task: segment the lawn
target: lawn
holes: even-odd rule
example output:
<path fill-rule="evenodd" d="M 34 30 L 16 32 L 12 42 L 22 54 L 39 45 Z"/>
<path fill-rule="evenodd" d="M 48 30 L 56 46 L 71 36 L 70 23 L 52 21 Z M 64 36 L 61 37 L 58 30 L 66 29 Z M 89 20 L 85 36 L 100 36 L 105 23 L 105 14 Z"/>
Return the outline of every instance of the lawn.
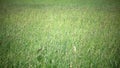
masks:
<path fill-rule="evenodd" d="M 120 16 L 119 11 L 120 13 L 120 1 L 116 0 L 109 0 L 111 1 L 103 0 L 70 0 L 33 0 L 35 1 L 29 0 L 10 0 L 12 1 L 5 0 L 1 0 L 0 3 L 0 68 L 119 68 L 120 66 Z"/>

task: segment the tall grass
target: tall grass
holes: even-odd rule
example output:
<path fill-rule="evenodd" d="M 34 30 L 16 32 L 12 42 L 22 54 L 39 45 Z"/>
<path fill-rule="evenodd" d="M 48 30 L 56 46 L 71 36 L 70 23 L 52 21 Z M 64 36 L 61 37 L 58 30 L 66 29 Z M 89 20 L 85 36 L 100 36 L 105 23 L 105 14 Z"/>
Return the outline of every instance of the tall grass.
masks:
<path fill-rule="evenodd" d="M 47 4 L 44 6 L 40 4 L 37 5 L 35 4 L 32 5 L 27 2 L 29 1 L 25 0 L 28 5 L 18 5 L 18 3 L 9 5 L 3 4 L 1 4 L 0 19 L 0 67 L 3 68 L 119 68 L 120 58 L 119 59 L 120 54 L 119 52 L 120 50 L 119 45 L 120 23 L 119 25 L 120 19 L 119 8 L 114 6 L 114 7 L 95 7 L 86 6 L 86 4 L 83 6 L 70 6 L 58 5 L 52 4 L 52 6 L 47 5 Z M 68 3 L 72 4 L 73 2 L 78 2 L 76 1 L 72 1 L 68 2 Z M 50 3 L 46 0 L 45 0 L 44 3 Z M 67 0 L 63 1 L 57 3 L 61 3 L 67 1 Z M 56 1 L 52 1 L 51 3 L 56 3 Z M 90 1 L 86 1 L 86 3 L 88 2 Z M 98 3 L 100 2 L 95 2 Z M 89 5 L 92 3 L 88 4 Z"/>

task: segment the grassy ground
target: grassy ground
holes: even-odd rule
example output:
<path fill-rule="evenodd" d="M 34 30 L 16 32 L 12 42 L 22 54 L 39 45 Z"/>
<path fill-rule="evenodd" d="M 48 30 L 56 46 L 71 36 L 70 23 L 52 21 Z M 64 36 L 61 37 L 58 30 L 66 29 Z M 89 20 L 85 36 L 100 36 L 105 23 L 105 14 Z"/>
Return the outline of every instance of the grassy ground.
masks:
<path fill-rule="evenodd" d="M 86 0 L 82 1 L 78 0 L 63 0 L 59 1 L 51 0 L 52 1 L 44 0 L 39 1 L 37 0 L 34 1 L 24 0 L 19 1 L 15 0 L 11 0 L 10 2 L 6 0 L 2 1 L 0 1 L 0 53 L 0 68 L 119 68 L 120 66 L 120 51 L 120 42 L 119 44 L 120 38 L 120 16 L 119 12 L 120 10 L 119 1 L 115 0 L 114 1 L 110 0 L 109 2 L 106 0 L 96 1 L 92 0 L 90 1 Z"/>

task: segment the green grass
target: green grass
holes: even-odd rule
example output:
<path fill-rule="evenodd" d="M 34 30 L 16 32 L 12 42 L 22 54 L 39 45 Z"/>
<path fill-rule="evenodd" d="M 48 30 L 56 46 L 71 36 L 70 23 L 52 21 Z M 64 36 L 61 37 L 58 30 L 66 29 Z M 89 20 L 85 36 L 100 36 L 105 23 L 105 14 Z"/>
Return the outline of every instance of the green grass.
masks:
<path fill-rule="evenodd" d="M 46 0 L 40 1 L 36 0 L 33 2 L 34 1 L 24 0 L 26 1 L 20 0 L 22 1 L 13 0 L 9 1 L 5 0 L 6 1 L 1 1 L 0 8 L 0 68 L 119 68 L 120 66 L 120 51 L 120 42 L 119 44 L 120 38 L 120 16 L 119 12 L 120 10 L 119 1 L 114 1 L 110 0 L 109 3 L 107 0 L 103 1 L 104 0 L 94 1 L 95 0 L 90 1 L 86 0 L 82 1 L 78 0 L 72 1 L 74 0 L 64 0 L 58 1 L 52 0 L 50 1 Z"/>

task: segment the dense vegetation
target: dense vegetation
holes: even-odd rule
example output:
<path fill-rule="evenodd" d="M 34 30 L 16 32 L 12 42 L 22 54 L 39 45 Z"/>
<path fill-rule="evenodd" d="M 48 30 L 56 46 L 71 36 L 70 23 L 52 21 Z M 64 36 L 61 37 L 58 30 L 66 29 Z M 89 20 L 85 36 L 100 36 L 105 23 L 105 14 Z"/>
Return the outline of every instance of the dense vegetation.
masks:
<path fill-rule="evenodd" d="M 1 0 L 0 3 L 0 68 L 119 68 L 120 66 L 120 42 L 120 13 L 119 15 L 120 9 L 120 4 L 119 0 L 8 0 Z"/>

